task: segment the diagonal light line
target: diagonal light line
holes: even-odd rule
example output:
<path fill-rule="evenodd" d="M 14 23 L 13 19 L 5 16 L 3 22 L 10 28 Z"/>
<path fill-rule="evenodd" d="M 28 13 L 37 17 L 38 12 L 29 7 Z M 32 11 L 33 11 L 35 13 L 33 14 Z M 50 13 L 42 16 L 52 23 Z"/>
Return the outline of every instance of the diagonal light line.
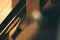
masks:
<path fill-rule="evenodd" d="M 23 9 L 26 5 L 25 3 L 24 5 L 19 11 L 12 19 L 8 24 L 3 30 L 0 34 L 1 35 L 7 28 L 12 22 L 19 14 Z"/>

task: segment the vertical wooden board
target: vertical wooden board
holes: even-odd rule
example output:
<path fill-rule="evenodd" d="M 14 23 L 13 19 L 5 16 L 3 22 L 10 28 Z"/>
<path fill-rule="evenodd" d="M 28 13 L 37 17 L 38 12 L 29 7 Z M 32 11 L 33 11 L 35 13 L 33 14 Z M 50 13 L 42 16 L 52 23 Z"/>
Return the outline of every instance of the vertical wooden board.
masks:
<path fill-rule="evenodd" d="M 31 18 L 32 12 L 32 11 L 37 10 L 39 10 L 40 0 L 26 0 L 26 17 L 27 17 L 25 21 L 24 21 L 22 25 L 20 25 L 20 27 L 23 31 L 27 26 L 29 21 L 30 16 Z"/>
<path fill-rule="evenodd" d="M 39 10 L 39 4 L 40 0 L 26 0 L 26 8 L 27 14 L 26 13 L 27 17 L 27 18 L 31 17 L 32 11 L 37 10 Z"/>

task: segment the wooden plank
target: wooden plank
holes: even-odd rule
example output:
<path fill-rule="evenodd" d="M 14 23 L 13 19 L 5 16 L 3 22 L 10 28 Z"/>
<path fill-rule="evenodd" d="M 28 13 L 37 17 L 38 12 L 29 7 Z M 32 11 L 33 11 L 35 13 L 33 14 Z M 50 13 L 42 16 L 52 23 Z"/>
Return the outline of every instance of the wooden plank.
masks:
<path fill-rule="evenodd" d="M 39 10 L 39 4 L 40 0 L 26 0 L 26 7 L 27 15 L 26 13 L 27 17 L 27 18 L 31 17 L 33 11 L 35 10 Z"/>
<path fill-rule="evenodd" d="M 20 25 L 20 28 L 23 30 L 26 28 L 29 22 L 31 17 L 32 17 L 32 12 L 35 10 L 39 10 L 39 6 L 40 0 L 26 0 L 26 17 L 27 17 L 25 21 L 24 20 L 23 24 Z"/>
<path fill-rule="evenodd" d="M 33 37 L 37 34 L 39 26 L 38 28 L 38 22 L 36 21 L 32 22 L 31 21 L 29 25 L 28 25 L 28 21 L 31 17 L 32 16 L 32 12 L 35 10 L 39 10 L 39 2 L 41 1 L 37 0 L 26 0 L 26 9 L 27 13 L 26 14 L 27 18 L 24 22 L 26 23 L 22 23 L 24 24 L 20 27 L 23 31 L 17 36 L 16 40 L 32 40 Z M 26 26 L 27 24 L 28 26 Z"/>
<path fill-rule="evenodd" d="M 1 1 L 0 5 L 1 3 L 0 8 L 1 8 L 0 11 L 0 25 L 3 21 L 9 14 L 15 6 L 19 1 L 20 0 L 7 0 L 9 1 L 5 0 L 1 0 L 0 3 Z"/>
<path fill-rule="evenodd" d="M 26 27 L 17 37 L 16 40 L 32 40 L 34 36 L 38 33 L 38 23 L 36 22 L 31 23 L 28 27 L 27 25 L 27 29 Z"/>
<path fill-rule="evenodd" d="M 20 19 L 18 18 L 17 20 L 18 21 L 17 23 L 15 27 L 9 32 L 9 37 L 12 37 L 13 33 L 14 34 L 18 27 L 21 20 L 22 19 Z M 13 26 L 15 22 L 14 21 L 13 25 L 9 26 L 12 27 L 13 27 Z M 19 21 L 18 20 L 18 19 L 19 19 L 20 20 Z"/>
<path fill-rule="evenodd" d="M 0 0 L 0 12 L 1 12 L 1 11 L 6 5 L 9 1 L 10 0 Z M 0 13 L 0 14 L 1 14 L 1 13 Z"/>
<path fill-rule="evenodd" d="M 6 34 L 11 30 L 18 21 L 20 18 L 18 17 L 9 27 L 6 32 Z"/>

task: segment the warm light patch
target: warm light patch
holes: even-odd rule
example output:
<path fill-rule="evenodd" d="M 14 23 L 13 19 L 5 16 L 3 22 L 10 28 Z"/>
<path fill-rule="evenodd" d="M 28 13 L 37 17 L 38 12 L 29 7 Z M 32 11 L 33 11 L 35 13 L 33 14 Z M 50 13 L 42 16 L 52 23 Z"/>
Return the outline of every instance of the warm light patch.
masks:
<path fill-rule="evenodd" d="M 2 11 L 1 9 L 0 16 L 0 25 L 2 23 L 4 19 L 5 19 L 12 9 L 12 1 L 10 0 L 8 1 L 8 5 L 7 3 Z"/>
<path fill-rule="evenodd" d="M 0 3 L 0 25 L 9 14 L 15 6 L 19 1 L 20 0 L 1 0 Z"/>
<path fill-rule="evenodd" d="M 42 16 L 40 12 L 41 11 L 35 10 L 32 12 L 32 16 L 35 20 L 39 20 Z"/>

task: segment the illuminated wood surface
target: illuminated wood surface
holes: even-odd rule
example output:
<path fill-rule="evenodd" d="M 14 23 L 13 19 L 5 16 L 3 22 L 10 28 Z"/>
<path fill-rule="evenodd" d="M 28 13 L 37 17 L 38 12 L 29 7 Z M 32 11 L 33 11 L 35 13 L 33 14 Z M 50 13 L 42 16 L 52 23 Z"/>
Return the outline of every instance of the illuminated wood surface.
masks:
<path fill-rule="evenodd" d="M 9 37 L 10 37 L 14 34 L 18 27 L 20 22 L 20 20 L 19 20 L 16 25 L 9 33 Z M 17 21 L 19 19 L 18 17 Z M 15 22 L 14 21 L 14 23 L 15 23 Z M 14 25 L 14 24 L 13 23 L 13 25 Z"/>
<path fill-rule="evenodd" d="M 27 29 L 26 27 L 17 37 L 16 40 L 30 40 L 36 35 L 38 31 L 37 32 L 38 28 L 38 24 L 36 23 L 31 23 L 28 27 L 27 25 Z"/>
<path fill-rule="evenodd" d="M 18 17 L 9 27 L 6 32 L 6 34 L 11 30 L 18 21 L 20 18 Z"/>
<path fill-rule="evenodd" d="M 34 11 L 35 10 L 39 10 L 39 4 L 40 6 L 39 2 L 40 4 L 40 0 L 26 0 L 26 19 L 23 23 L 23 25 L 22 23 L 20 27 L 23 31 L 25 29 L 28 24 L 29 17 L 30 18 L 31 18 L 33 10 Z"/>
<path fill-rule="evenodd" d="M 41 1 L 37 0 L 26 0 L 26 9 L 27 13 L 26 14 L 27 18 L 24 22 L 26 23 L 23 23 L 23 25 L 19 27 L 24 30 L 17 36 L 16 40 L 32 40 L 32 38 L 36 35 L 38 31 L 37 32 L 38 28 L 38 23 L 36 22 L 32 22 L 28 25 L 28 21 L 27 20 L 31 18 L 32 12 L 35 10 L 39 10 L 39 2 Z M 27 24 L 28 26 L 26 26 Z"/>
<path fill-rule="evenodd" d="M 26 0 L 26 7 L 27 15 L 26 13 L 27 17 L 27 18 L 31 17 L 33 11 L 35 10 L 39 10 L 39 4 L 40 6 L 39 2 L 40 4 L 40 0 Z"/>
<path fill-rule="evenodd" d="M 33 23 L 30 23 L 30 25 L 29 26 L 24 26 L 24 28 L 21 25 L 22 29 L 24 30 L 17 36 L 16 40 L 30 40 L 30 38 L 32 38 L 35 35 L 35 33 L 37 33 L 37 29 L 38 29 L 38 24 L 34 22 Z M 16 0 L 17 1 L 13 0 L 13 2 L 12 2 L 12 0 L 8 1 L 8 3 L 5 2 L 6 4 L 5 4 L 6 6 L 2 6 L 2 8 L 0 12 L 0 25 L 4 19 L 7 17 L 7 16 L 18 2 L 18 0 Z M 39 0 L 26 0 L 26 11 L 27 11 L 27 14 L 26 15 L 27 15 L 27 19 L 31 17 L 32 11 L 34 11 L 34 10 L 39 10 L 39 3 L 40 1 Z M 12 5 L 13 2 L 15 3 L 15 5 L 14 4 Z M 24 23 L 24 25 L 26 25 L 27 23 L 26 24 Z M 14 31 L 11 31 L 11 32 L 14 32 Z M 10 34 L 13 34 L 13 33 L 10 33 Z M 15 29 L 18 28 L 16 27 Z M 27 27 L 26 29 L 25 27 Z M 2 3 L 1 4 L 2 5 Z M 4 9 L 3 8 L 4 7 Z M 14 1 L 15 1 L 15 2 Z M 4 3 L 4 2 L 3 3 Z M 8 4 L 8 5 L 7 4 Z M 3 16 L 3 17 L 2 17 Z M 27 20 L 26 20 L 27 21 Z"/>
<path fill-rule="evenodd" d="M 0 0 L 0 25 L 2 23 L 4 19 L 5 19 L 15 6 L 19 1 L 20 0 Z"/>

